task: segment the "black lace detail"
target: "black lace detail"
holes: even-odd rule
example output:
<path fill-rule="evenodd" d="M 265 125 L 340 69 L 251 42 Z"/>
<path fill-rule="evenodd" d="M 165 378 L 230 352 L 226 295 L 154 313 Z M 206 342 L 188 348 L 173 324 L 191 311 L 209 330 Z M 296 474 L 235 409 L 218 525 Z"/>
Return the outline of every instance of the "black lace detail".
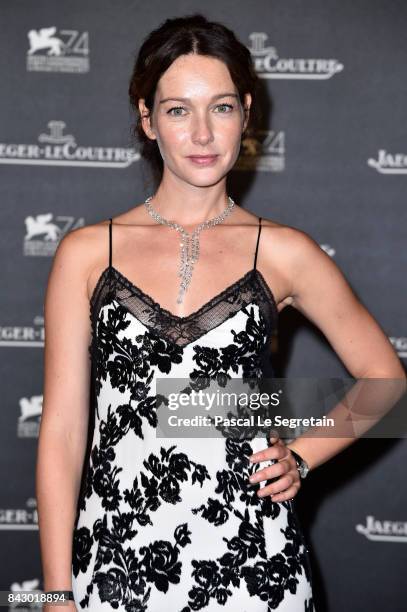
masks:
<path fill-rule="evenodd" d="M 164 309 L 110 265 L 100 276 L 90 300 L 90 313 L 93 334 L 90 348 L 92 359 L 91 392 L 87 454 L 85 458 L 72 543 L 73 547 L 72 570 L 77 592 L 77 609 L 97 610 L 100 601 L 113 610 L 146 612 L 164 608 L 155 604 L 158 595 L 174 597 L 178 584 L 188 582 L 192 587 L 170 608 L 180 612 L 204 611 L 217 604 L 239 610 L 240 595 L 260 598 L 268 612 L 278 609 L 293 594 L 305 612 L 313 612 L 310 564 L 305 540 L 291 502 L 276 503 L 256 495 L 261 483 L 250 484 L 247 477 L 264 466 L 247 461 L 254 448 L 247 440 L 225 439 L 218 464 L 201 461 L 202 453 L 184 447 L 180 439 L 155 444 L 153 433 L 157 426 L 157 409 L 163 399 L 154 392 L 154 378 L 162 375 L 171 376 L 174 367 L 187 360 L 191 388 L 202 388 L 202 380 L 216 379 L 223 385 L 236 373 L 247 379 L 261 378 L 262 353 L 268 349 L 267 337 L 274 331 L 278 314 L 273 296 L 260 272 L 253 269 L 187 317 L 179 317 Z M 216 343 L 198 342 L 188 350 L 186 346 L 239 312 L 246 315 L 229 326 L 228 333 Z M 215 545 L 213 551 L 199 543 L 200 526 L 209 529 Z M 275 545 L 271 533 L 264 528 L 274 522 L 275 534 L 282 537 L 281 545 Z M 130 314 L 147 327 L 134 334 Z M 142 462 L 136 460 L 136 448 L 141 451 Z M 167 511 L 172 527 L 167 529 Z M 142 534 L 152 527 L 148 538 Z"/>
<path fill-rule="evenodd" d="M 149 329 L 159 335 L 180 346 L 184 346 L 195 341 L 208 332 L 220 325 L 248 305 L 254 303 L 258 305 L 266 323 L 268 337 L 270 337 L 278 323 L 278 311 L 274 296 L 260 271 L 254 267 L 187 317 L 178 316 L 163 308 L 156 301 L 134 284 L 114 267 L 108 267 L 102 273 L 96 285 L 90 301 L 91 319 L 94 327 L 100 309 L 108 298 L 113 298 Z"/>

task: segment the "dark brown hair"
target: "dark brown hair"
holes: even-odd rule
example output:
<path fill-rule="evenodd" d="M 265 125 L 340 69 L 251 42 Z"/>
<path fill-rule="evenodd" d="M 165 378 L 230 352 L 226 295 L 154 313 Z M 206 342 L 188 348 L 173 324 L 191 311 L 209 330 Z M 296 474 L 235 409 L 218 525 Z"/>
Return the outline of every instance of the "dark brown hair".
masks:
<path fill-rule="evenodd" d="M 138 104 L 139 98 L 144 98 L 146 106 L 151 113 L 153 107 L 157 84 L 162 75 L 179 56 L 192 53 L 214 57 L 224 62 L 228 68 L 239 95 L 242 105 L 244 104 L 244 94 L 250 92 L 252 99 L 249 121 L 244 135 L 250 135 L 255 128 L 259 119 L 259 111 L 256 104 L 259 79 L 255 71 L 250 52 L 236 37 L 232 30 L 220 23 L 209 21 L 200 13 L 167 19 L 145 38 L 136 56 L 128 90 L 132 115 L 135 119 L 131 127 L 131 134 L 141 145 L 140 153 L 151 165 L 155 181 L 159 184 L 163 170 L 163 161 L 156 140 L 148 139 L 142 127 Z"/>

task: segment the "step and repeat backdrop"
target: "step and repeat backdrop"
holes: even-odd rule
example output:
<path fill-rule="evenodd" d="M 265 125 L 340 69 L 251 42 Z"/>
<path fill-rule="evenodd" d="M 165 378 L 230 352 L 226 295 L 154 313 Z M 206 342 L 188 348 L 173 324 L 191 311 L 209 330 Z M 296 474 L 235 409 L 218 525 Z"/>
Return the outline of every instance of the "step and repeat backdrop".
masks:
<path fill-rule="evenodd" d="M 407 94 L 407 4 L 400 0 L 302 0 L 211 1 L 204 4 L 193 1 L 72 1 L 63 3 L 2 0 L 1 7 L 0 190 L 1 194 L 0 351 L 2 382 L 0 445 L 0 547 L 1 553 L 0 590 L 42 590 L 34 471 L 43 398 L 44 296 L 52 259 L 59 241 L 72 229 L 106 219 L 137 205 L 153 192 L 149 172 L 131 135 L 132 118 L 126 93 L 133 59 L 144 37 L 167 18 L 198 12 L 231 28 L 250 50 L 261 82 L 262 123 L 255 136 L 243 142 L 241 155 L 231 176 L 229 192 L 237 203 L 255 213 L 308 232 L 340 267 L 357 295 L 381 325 L 404 364 L 407 360 L 406 276 Z M 405 611 L 407 593 L 404 576 L 407 565 L 407 445 L 404 438 L 362 439 L 307 476 L 296 499 L 310 551 L 318 612 Z M 277 375 L 291 377 L 347 377 L 347 372 L 319 330 L 289 306 L 281 313 L 272 359 Z"/>

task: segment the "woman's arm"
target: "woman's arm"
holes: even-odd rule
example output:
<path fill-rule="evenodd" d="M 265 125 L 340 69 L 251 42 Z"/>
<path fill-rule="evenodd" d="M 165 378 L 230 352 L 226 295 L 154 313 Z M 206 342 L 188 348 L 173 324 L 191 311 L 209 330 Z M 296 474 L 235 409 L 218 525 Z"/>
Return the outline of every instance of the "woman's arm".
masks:
<path fill-rule="evenodd" d="M 377 321 L 357 298 L 341 270 L 307 233 L 297 230 L 292 230 L 296 235 L 292 242 L 289 265 L 291 273 L 293 306 L 301 312 L 321 330 L 351 375 L 356 379 L 405 379 L 392 387 L 391 381 L 383 385 L 383 408 L 386 401 L 386 395 L 390 397 L 404 388 L 406 375 L 396 352 Z M 307 462 L 312 469 L 328 460 L 356 440 L 358 435 L 348 437 L 299 437 L 287 446 L 298 452 Z M 370 386 L 365 384 L 364 389 L 367 398 L 374 388 L 374 384 Z M 363 411 L 361 395 L 359 403 Z M 344 424 L 347 415 L 344 408 Z M 356 430 L 359 423 L 355 420 Z"/>
<path fill-rule="evenodd" d="M 71 590 L 72 536 L 87 437 L 89 398 L 90 365 L 88 351 L 91 335 L 87 289 L 88 270 L 84 263 L 91 258 L 86 251 L 86 227 L 71 232 L 62 239 L 56 251 L 49 276 L 44 305 L 45 331 L 43 406 L 39 437 L 36 470 L 36 493 L 39 516 L 39 528 L 44 584 L 45 590 Z"/>
<path fill-rule="evenodd" d="M 364 434 L 366 422 L 374 423 L 375 419 L 390 404 L 389 409 L 406 390 L 406 375 L 395 350 L 377 322 L 356 297 L 340 269 L 309 235 L 302 231 L 285 226 L 283 239 L 279 241 L 280 257 L 284 264 L 284 275 L 291 285 L 289 299 L 285 300 L 299 310 L 321 330 L 352 376 L 357 379 L 388 379 L 372 397 L 373 386 L 363 380 L 358 381 L 350 391 L 350 397 L 357 395 L 356 408 L 350 416 L 349 407 L 341 402 L 325 416 L 333 416 L 335 420 L 335 433 L 339 430 L 339 436 L 334 438 L 330 430 L 327 437 L 323 437 L 322 428 L 316 427 L 286 444 L 278 437 L 270 438 L 273 445 L 252 455 L 250 459 L 254 462 L 277 460 L 273 465 L 262 468 L 249 480 L 255 482 L 268 479 L 275 479 L 273 483 L 265 486 L 257 494 L 261 496 L 272 495 L 273 501 L 280 502 L 290 499 L 298 493 L 301 483 L 295 460 L 290 450 L 297 451 L 312 469 L 322 464 L 354 442 L 359 436 L 354 432 L 361 429 Z"/>

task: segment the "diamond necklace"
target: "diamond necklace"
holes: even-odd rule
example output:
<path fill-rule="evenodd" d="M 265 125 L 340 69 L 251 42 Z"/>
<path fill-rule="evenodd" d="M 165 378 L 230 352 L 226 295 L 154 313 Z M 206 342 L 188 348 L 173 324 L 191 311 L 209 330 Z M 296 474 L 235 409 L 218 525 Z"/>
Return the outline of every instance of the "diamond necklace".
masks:
<path fill-rule="evenodd" d="M 179 224 L 165 219 L 154 210 L 150 202 L 154 196 L 149 196 L 144 203 L 149 214 L 158 222 L 172 228 L 176 229 L 181 235 L 181 258 L 178 275 L 182 279 L 177 300 L 177 303 L 182 303 L 184 295 L 190 283 L 194 264 L 197 262 L 199 255 L 199 235 L 202 230 L 211 227 L 220 223 L 231 213 L 235 204 L 232 198 L 228 195 L 228 204 L 225 210 L 218 216 L 199 224 L 192 233 L 191 235 Z"/>

